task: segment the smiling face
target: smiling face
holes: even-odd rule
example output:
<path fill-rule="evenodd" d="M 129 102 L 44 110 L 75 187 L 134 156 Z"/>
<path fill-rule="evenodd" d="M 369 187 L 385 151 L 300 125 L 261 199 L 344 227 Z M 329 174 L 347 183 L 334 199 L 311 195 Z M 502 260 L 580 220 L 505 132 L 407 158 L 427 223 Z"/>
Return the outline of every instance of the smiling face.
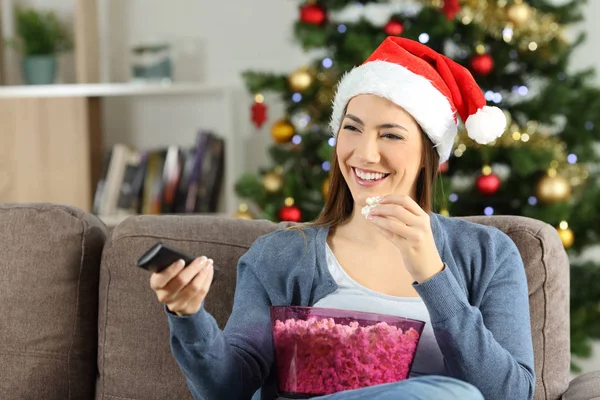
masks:
<path fill-rule="evenodd" d="M 420 127 L 414 119 L 403 109 L 386 99 L 375 95 L 357 95 L 349 103 L 337 137 L 336 153 L 339 163 L 339 168 L 357 205 L 364 206 L 367 197 L 395 194 L 406 194 L 415 198 L 417 179 L 422 168 L 423 141 Z"/>

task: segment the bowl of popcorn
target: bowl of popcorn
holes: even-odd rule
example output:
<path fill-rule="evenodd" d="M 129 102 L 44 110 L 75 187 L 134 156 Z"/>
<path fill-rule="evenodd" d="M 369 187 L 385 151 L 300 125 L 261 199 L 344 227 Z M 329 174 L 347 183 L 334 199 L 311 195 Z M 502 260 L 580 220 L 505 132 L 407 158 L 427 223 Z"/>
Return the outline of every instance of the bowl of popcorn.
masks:
<path fill-rule="evenodd" d="M 408 378 L 425 322 L 406 318 L 372 313 L 322 308 L 294 306 L 274 306 L 270 308 L 278 388 L 281 396 L 296 399 L 307 398 L 370 386 L 404 380 Z"/>

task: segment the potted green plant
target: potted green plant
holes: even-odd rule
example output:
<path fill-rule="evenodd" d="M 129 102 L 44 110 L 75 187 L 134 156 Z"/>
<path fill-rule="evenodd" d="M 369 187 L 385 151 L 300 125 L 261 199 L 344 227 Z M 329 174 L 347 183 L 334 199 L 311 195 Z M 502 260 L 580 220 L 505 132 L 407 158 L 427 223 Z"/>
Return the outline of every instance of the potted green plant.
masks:
<path fill-rule="evenodd" d="M 29 85 L 42 84 L 53 84 L 55 79 L 57 68 L 57 57 L 60 52 L 69 50 L 73 47 L 70 33 L 63 25 L 54 11 L 41 11 L 33 8 L 15 7 L 15 13 L 16 33 L 14 38 L 8 39 L 8 44 L 22 54 L 21 67 L 24 81 Z"/>

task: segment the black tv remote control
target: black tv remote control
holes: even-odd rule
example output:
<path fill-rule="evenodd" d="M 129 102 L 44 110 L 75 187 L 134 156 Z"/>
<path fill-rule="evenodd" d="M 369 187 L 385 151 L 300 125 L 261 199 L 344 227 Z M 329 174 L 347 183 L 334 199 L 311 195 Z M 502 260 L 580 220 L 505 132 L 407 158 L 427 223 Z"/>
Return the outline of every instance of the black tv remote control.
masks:
<path fill-rule="evenodd" d="M 145 252 L 137 261 L 137 266 L 151 272 L 160 272 L 171 265 L 178 260 L 182 260 L 185 262 L 185 266 L 189 265 L 195 258 L 188 255 L 180 251 L 167 246 L 160 241 Z M 213 265 L 215 272 L 217 271 L 217 267 Z"/>

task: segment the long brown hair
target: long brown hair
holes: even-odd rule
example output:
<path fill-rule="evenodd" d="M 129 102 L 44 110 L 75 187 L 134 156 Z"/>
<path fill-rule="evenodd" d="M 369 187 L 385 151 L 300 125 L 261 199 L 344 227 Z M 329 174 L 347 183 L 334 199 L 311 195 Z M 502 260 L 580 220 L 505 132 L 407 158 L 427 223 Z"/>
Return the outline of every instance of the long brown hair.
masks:
<path fill-rule="evenodd" d="M 332 228 L 346 223 L 352 214 L 354 202 L 352 195 L 340 169 L 335 148 L 332 155 L 329 188 L 322 211 L 316 219 L 307 225 L 321 226 L 328 225 Z M 419 173 L 416 186 L 416 201 L 423 210 L 429 214 L 432 210 L 432 206 L 434 191 L 434 183 L 437 177 L 439 164 L 439 155 L 428 136 L 420 129 L 422 140 L 422 154 L 421 158 L 423 165 Z"/>

